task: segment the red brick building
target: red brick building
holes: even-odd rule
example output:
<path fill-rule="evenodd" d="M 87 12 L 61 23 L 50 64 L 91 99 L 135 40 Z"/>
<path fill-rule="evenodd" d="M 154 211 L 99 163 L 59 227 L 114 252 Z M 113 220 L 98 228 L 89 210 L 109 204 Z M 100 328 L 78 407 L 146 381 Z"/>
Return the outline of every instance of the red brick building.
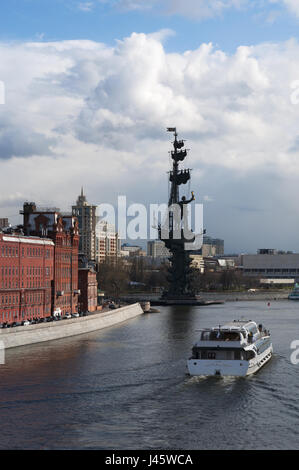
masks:
<path fill-rule="evenodd" d="M 97 310 L 97 294 L 98 288 L 97 281 L 96 272 L 88 267 L 79 268 L 79 288 L 80 292 L 79 299 L 79 308 L 81 312 L 93 312 Z"/>
<path fill-rule="evenodd" d="M 33 237 L 26 237 L 19 234 L 11 235 L 0 233 L 0 323 L 11 323 L 39 317 L 46 317 L 51 315 L 52 287 L 54 272 L 54 242 L 46 238 L 42 239 Z"/>
<path fill-rule="evenodd" d="M 67 313 L 74 313 L 78 311 L 78 259 L 79 233 L 78 222 L 75 216 L 61 214 L 58 209 L 38 209 L 34 203 L 25 203 L 23 209 L 22 213 L 24 217 L 23 225 L 25 234 L 29 236 L 48 237 L 54 242 L 54 269 L 52 289 L 52 313 L 64 315 Z"/>

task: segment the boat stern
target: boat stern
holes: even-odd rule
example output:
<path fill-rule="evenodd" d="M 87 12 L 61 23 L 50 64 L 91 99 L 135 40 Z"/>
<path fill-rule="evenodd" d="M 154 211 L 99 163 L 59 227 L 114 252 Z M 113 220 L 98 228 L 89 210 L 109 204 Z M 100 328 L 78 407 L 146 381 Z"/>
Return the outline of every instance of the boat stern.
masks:
<path fill-rule="evenodd" d="M 244 376 L 248 375 L 249 361 L 241 360 L 212 360 L 192 359 L 192 358 L 187 361 L 187 365 L 188 371 L 191 376 Z"/>

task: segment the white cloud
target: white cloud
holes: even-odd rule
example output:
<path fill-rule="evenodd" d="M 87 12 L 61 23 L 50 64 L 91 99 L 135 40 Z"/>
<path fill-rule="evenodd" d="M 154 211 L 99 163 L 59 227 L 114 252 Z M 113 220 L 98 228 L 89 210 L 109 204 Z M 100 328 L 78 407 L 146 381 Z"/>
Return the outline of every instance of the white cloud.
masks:
<path fill-rule="evenodd" d="M 269 0 L 270 3 L 279 3 L 285 6 L 291 12 L 289 13 L 295 14 L 295 16 L 299 17 L 299 0 Z"/>
<path fill-rule="evenodd" d="M 78 7 L 84 11 L 90 11 L 98 3 L 106 4 L 108 7 L 115 8 L 121 11 L 143 11 L 152 10 L 168 15 L 178 15 L 197 20 L 203 20 L 220 16 L 233 10 L 240 11 L 249 10 L 258 14 L 266 14 L 265 18 L 267 23 L 274 23 L 280 15 L 280 9 L 269 11 L 269 6 L 274 5 L 281 6 L 287 9 L 293 15 L 299 18 L 299 0 L 163 0 L 162 2 L 158 0 L 97 0 L 93 2 L 81 2 Z"/>
<path fill-rule="evenodd" d="M 178 14 L 191 17 L 192 18 L 198 18 L 200 19 L 218 16 L 227 11 L 231 9 L 236 9 L 238 10 L 248 5 L 248 0 L 190 0 L 186 1 L 182 0 L 172 0 L 167 3 L 167 7 L 168 13 L 173 14 Z"/>
<path fill-rule="evenodd" d="M 164 0 L 162 3 L 157 0 L 116 0 L 115 4 L 125 10 L 142 10 L 154 8 L 159 8 L 163 12 L 171 15 L 176 14 L 194 18 L 202 19 L 220 15 L 224 12 L 231 9 L 240 9 L 249 4 L 249 0 Z"/>
<path fill-rule="evenodd" d="M 149 9 L 151 8 L 157 4 L 158 0 L 117 0 L 113 2 L 120 7 L 126 10 L 144 10 Z"/>
<path fill-rule="evenodd" d="M 89 12 L 92 11 L 95 5 L 94 2 L 80 2 L 78 5 L 78 9 L 85 12 Z"/>
<path fill-rule="evenodd" d="M 1 78 L 6 86 L 6 104 L 0 107 L 0 170 L 1 178 L 0 201 L 10 201 L 6 210 L 11 211 L 11 193 L 42 203 L 66 206 L 72 204 L 83 183 L 89 198 L 95 203 L 115 201 L 117 194 L 126 194 L 129 200 L 155 202 L 167 201 L 167 181 L 169 137 L 165 132 L 167 126 L 177 126 L 180 137 L 187 139 L 187 147 L 191 148 L 188 164 L 194 169 L 192 187 L 197 196 L 213 194 L 214 203 L 207 206 L 208 230 L 216 236 L 229 237 L 244 230 L 244 240 L 253 243 L 248 224 L 252 223 L 256 230 L 268 212 L 272 233 L 280 234 L 274 223 L 283 224 L 284 217 L 289 217 L 293 226 L 288 235 L 293 238 L 298 231 L 297 218 L 289 215 L 297 210 L 297 180 L 299 176 L 299 133 L 298 128 L 299 106 L 291 103 L 292 83 L 299 79 L 299 46 L 296 41 L 238 48 L 232 56 L 203 43 L 198 49 L 182 53 L 166 53 L 161 41 L 163 35 L 132 34 L 112 47 L 90 41 L 68 41 L 52 43 L 0 44 Z M 241 224 L 235 220 L 246 217 Z M 5 216 L 5 207 L 0 212 Z"/>
<path fill-rule="evenodd" d="M 290 10 L 292 12 L 298 17 L 299 17 L 299 1 L 297 0 L 284 0 L 284 2 L 286 5 Z"/>
<path fill-rule="evenodd" d="M 262 15 L 267 23 L 274 23 L 280 15 L 281 11 L 285 8 L 293 15 L 299 18 L 299 0 L 163 0 L 162 2 L 158 0 L 95 0 L 87 1 L 77 2 L 77 8 L 84 12 L 91 12 L 100 4 L 106 5 L 106 7 L 115 9 L 121 12 L 136 11 L 147 11 L 151 10 L 164 15 L 177 15 L 201 21 L 207 19 L 221 16 L 232 11 L 244 11 L 248 10 L 257 15 Z M 279 8 L 268 10 L 273 5 L 281 6 L 282 10 Z"/>

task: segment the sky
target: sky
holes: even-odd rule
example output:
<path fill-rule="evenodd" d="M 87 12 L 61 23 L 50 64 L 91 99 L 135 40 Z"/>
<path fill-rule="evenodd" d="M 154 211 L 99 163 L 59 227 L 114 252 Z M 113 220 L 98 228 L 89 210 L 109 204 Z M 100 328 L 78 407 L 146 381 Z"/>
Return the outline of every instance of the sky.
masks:
<path fill-rule="evenodd" d="M 259 247 L 299 251 L 299 63 L 299 0 L 14 0 L 1 4 L 0 58 L 0 217 L 8 217 L 13 224 L 20 222 L 19 212 L 24 201 L 34 201 L 41 206 L 56 206 L 68 211 L 83 187 L 88 200 L 93 204 L 108 203 L 116 204 L 118 195 L 125 195 L 128 203 L 165 203 L 168 197 L 167 173 L 172 139 L 165 128 L 176 126 L 189 151 L 185 166 L 192 168 L 192 183 L 185 190 L 194 190 L 197 202 L 204 204 L 204 226 L 209 236 L 225 239 L 225 252 L 255 252 Z"/>

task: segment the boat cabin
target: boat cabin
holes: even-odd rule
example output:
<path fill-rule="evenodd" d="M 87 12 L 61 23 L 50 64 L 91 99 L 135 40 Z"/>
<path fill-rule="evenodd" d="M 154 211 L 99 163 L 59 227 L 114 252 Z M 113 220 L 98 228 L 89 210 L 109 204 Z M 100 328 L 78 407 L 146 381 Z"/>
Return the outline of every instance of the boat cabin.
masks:
<path fill-rule="evenodd" d="M 237 320 L 222 326 L 201 330 L 200 342 L 210 341 L 215 342 L 232 342 L 247 343 L 251 343 L 259 337 L 263 336 L 267 333 L 266 330 L 263 330 L 263 325 L 257 325 L 255 322 L 246 320 L 247 321 Z"/>
<path fill-rule="evenodd" d="M 209 349 L 208 347 L 207 349 L 200 347 L 194 346 L 192 350 L 192 355 L 191 359 L 212 360 L 248 360 L 253 359 L 256 355 L 255 351 L 251 349 L 252 350 L 248 350 L 233 348 Z"/>

